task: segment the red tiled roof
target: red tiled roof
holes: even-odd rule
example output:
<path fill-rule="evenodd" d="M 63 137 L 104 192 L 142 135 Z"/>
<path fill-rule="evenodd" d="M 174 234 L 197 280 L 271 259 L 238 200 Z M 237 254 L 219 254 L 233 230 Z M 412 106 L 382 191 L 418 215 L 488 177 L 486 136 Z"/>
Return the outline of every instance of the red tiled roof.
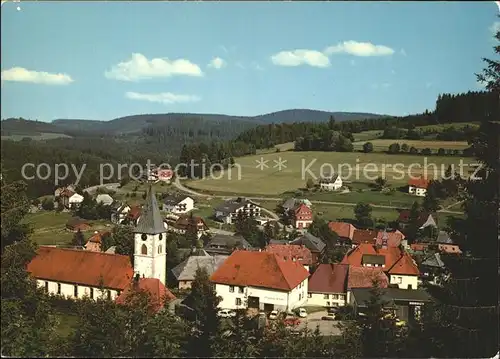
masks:
<path fill-rule="evenodd" d="M 191 220 L 191 216 L 189 215 L 180 215 L 174 224 L 175 227 L 181 229 L 186 229 L 189 225 Z M 203 227 L 208 229 L 208 227 L 206 223 L 202 217 L 198 216 L 193 216 L 192 218 L 193 224 L 195 224 L 198 226 L 203 226 Z"/>
<path fill-rule="evenodd" d="M 389 281 L 387 277 L 384 273 L 382 269 L 378 268 L 364 267 L 358 267 L 350 266 L 348 274 L 348 288 L 369 288 L 373 287 L 373 281 L 377 280 L 381 288 L 388 288 Z"/>
<path fill-rule="evenodd" d="M 426 243 L 414 243 L 410 245 L 410 248 L 414 251 L 423 251 L 427 248 L 428 244 Z"/>
<path fill-rule="evenodd" d="M 128 217 L 135 220 L 136 219 L 140 216 L 141 212 L 141 208 L 138 206 L 133 206 L 135 207 L 131 207 L 131 208 L 127 214 Z"/>
<path fill-rule="evenodd" d="M 292 260 L 294 259 L 298 262 L 304 265 L 312 265 L 312 254 L 310 250 L 303 245 L 283 244 L 270 244 L 264 249 L 268 252 L 273 253 L 277 255 L 281 258 L 285 260 Z"/>
<path fill-rule="evenodd" d="M 354 234 L 354 232 L 356 229 L 352 224 L 343 222 L 328 222 L 328 227 L 340 237 L 348 238 L 352 241 Z"/>
<path fill-rule="evenodd" d="M 394 231 L 396 232 L 386 232 L 387 234 L 387 246 L 390 247 L 399 247 L 402 241 L 405 237 L 403 233 L 398 230 Z M 384 233 L 383 231 L 379 231 L 377 235 L 376 244 L 382 245 Z"/>
<path fill-rule="evenodd" d="M 427 189 L 428 186 L 430 181 L 426 180 L 428 179 L 420 178 L 416 178 L 418 179 L 411 179 L 408 181 L 408 185 L 413 187 Z"/>
<path fill-rule="evenodd" d="M 399 214 L 398 221 L 405 223 L 409 222 L 410 216 L 410 210 L 401 210 Z M 427 212 L 423 211 L 420 211 L 418 219 L 417 224 L 420 225 L 424 224 L 427 220 L 431 214 Z"/>
<path fill-rule="evenodd" d="M 385 265 L 383 268 L 384 272 L 391 274 L 419 275 L 419 271 L 417 266 L 407 252 L 395 247 L 381 248 L 377 249 L 374 245 L 366 243 L 362 243 L 345 255 L 341 263 L 350 265 L 356 267 L 362 267 L 362 257 L 367 254 L 376 255 L 383 255 L 385 259 Z"/>
<path fill-rule="evenodd" d="M 61 192 L 60 191 L 60 196 L 63 197 L 68 197 L 68 198 L 74 195 L 76 192 L 70 190 L 66 188 Z"/>
<path fill-rule="evenodd" d="M 354 244 L 369 243 L 374 244 L 376 240 L 378 233 L 378 231 L 373 230 L 369 230 L 355 229 L 353 233 L 353 236 L 352 241 Z"/>
<path fill-rule="evenodd" d="M 302 264 L 291 261 L 285 261 L 273 253 L 266 252 L 246 251 L 235 250 L 226 260 L 211 276 L 211 281 L 215 283 L 230 285 L 247 286 L 251 286 L 282 290 L 289 291 L 308 278 L 309 274 Z"/>
<path fill-rule="evenodd" d="M 308 282 L 308 291 L 318 293 L 342 293 L 346 292 L 347 286 L 346 288 L 347 282 L 349 265 L 338 264 L 320 264 L 310 278 Z"/>
<path fill-rule="evenodd" d="M 109 231 L 100 231 L 102 232 L 97 232 L 88 239 L 88 242 L 97 243 L 101 244 L 102 242 L 102 237 L 107 234 L 111 234 L 110 233 Z"/>
<path fill-rule="evenodd" d="M 118 304 L 127 304 L 127 300 L 130 294 L 135 290 L 139 291 L 143 291 L 150 294 L 150 298 L 152 307 L 155 311 L 157 311 L 164 307 L 165 304 L 172 300 L 177 299 L 169 290 L 159 279 L 155 278 L 140 278 L 137 285 L 134 279 L 129 283 L 120 295 L 116 298 L 115 302 Z"/>
<path fill-rule="evenodd" d="M 294 209 L 294 213 L 295 215 L 299 213 L 300 212 L 312 213 L 312 211 L 308 206 L 303 203 L 301 203 L 296 207 Z"/>
<path fill-rule="evenodd" d="M 58 248 L 52 247 L 39 247 L 37 254 L 27 266 L 27 271 L 36 278 L 59 282 L 72 283 L 89 286 L 98 287 L 102 278 L 103 287 L 112 289 L 123 290 L 128 284 L 133 275 L 133 270 L 129 256 L 88 251 Z"/>

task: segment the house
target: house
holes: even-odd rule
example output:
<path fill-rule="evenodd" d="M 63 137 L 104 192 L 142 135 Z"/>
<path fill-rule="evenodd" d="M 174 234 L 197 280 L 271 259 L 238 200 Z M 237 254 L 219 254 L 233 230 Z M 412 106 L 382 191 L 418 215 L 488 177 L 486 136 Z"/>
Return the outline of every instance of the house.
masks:
<path fill-rule="evenodd" d="M 337 264 L 320 264 L 316 269 L 309 279 L 308 286 L 308 295 L 307 304 L 316 306 L 331 307 L 344 306 L 346 303 L 346 297 L 348 278 L 349 265 L 335 263 Z"/>
<path fill-rule="evenodd" d="M 408 182 L 408 193 L 414 195 L 418 196 L 425 197 L 429 183 L 429 181 L 423 178 L 420 178 L 416 179 L 410 179 Z"/>
<path fill-rule="evenodd" d="M 198 216 L 184 215 L 180 215 L 174 223 L 170 222 L 169 229 L 173 232 L 181 234 L 185 234 L 189 227 L 195 228 L 198 238 L 205 234 L 209 234 L 209 228 L 203 218 Z"/>
<path fill-rule="evenodd" d="M 115 224 L 121 224 L 127 217 L 131 209 L 129 205 L 125 203 L 121 204 L 121 203 L 115 201 L 112 205 L 111 222 Z"/>
<path fill-rule="evenodd" d="M 90 229 L 91 225 L 85 220 L 81 218 L 77 217 L 72 217 L 66 224 L 66 229 L 67 229 L 74 232 L 81 231 L 86 231 Z"/>
<path fill-rule="evenodd" d="M 378 235 L 378 231 L 376 230 L 355 229 L 353 233 L 352 244 L 354 248 L 360 244 L 365 243 L 375 244 Z"/>
<path fill-rule="evenodd" d="M 270 244 L 266 246 L 265 251 L 276 254 L 281 258 L 286 261 L 287 260 L 295 261 L 301 264 L 309 271 L 309 270 L 313 263 L 312 258 L 312 254 L 310 250 L 303 245 L 283 244 Z"/>
<path fill-rule="evenodd" d="M 336 175 L 326 175 L 321 178 L 319 182 L 319 186 L 321 190 L 331 191 L 335 191 L 340 189 L 342 187 L 343 183 L 341 178 L 338 174 Z"/>
<path fill-rule="evenodd" d="M 139 206 L 132 206 L 126 215 L 125 220 L 132 224 L 137 224 L 142 212 L 142 208 Z"/>
<path fill-rule="evenodd" d="M 421 211 L 417 220 L 418 229 L 423 229 L 428 226 L 432 226 L 437 228 L 437 224 L 436 217 L 432 214 L 428 212 Z M 405 227 L 409 224 L 410 218 L 410 210 L 402 210 L 399 214 L 398 221 L 403 229 Z"/>
<path fill-rule="evenodd" d="M 133 279 L 115 300 L 116 303 L 122 305 L 134 305 L 133 298 L 130 296 L 135 292 L 145 292 L 149 294 L 150 306 L 153 311 L 157 312 L 164 308 L 166 304 L 171 301 L 177 299 L 162 282 L 156 278 L 140 278 L 137 274 Z"/>
<path fill-rule="evenodd" d="M 352 243 L 354 235 L 354 231 L 357 229 L 352 224 L 343 222 L 336 222 L 332 221 L 328 223 L 328 225 L 329 229 L 334 232 L 338 235 L 340 240 L 344 242 L 351 243 Z"/>
<path fill-rule="evenodd" d="M 113 202 L 114 201 L 112 197 L 108 194 L 98 194 L 96 198 L 96 202 L 99 204 L 110 206 Z"/>
<path fill-rule="evenodd" d="M 454 243 L 450 236 L 448 232 L 441 230 L 440 230 L 437 237 L 436 241 L 437 243 L 446 244 L 454 244 Z"/>
<path fill-rule="evenodd" d="M 116 246 L 112 246 L 108 248 L 105 252 L 106 253 L 115 254 L 116 250 Z"/>
<path fill-rule="evenodd" d="M 255 203 L 251 201 L 244 198 L 239 197 L 239 198 L 228 200 L 223 203 L 215 209 L 215 213 L 214 215 L 217 220 L 228 224 L 232 224 L 240 213 L 247 216 L 256 217 L 260 217 L 261 212 L 261 208 Z"/>
<path fill-rule="evenodd" d="M 312 205 L 312 204 L 309 200 L 305 199 L 289 198 L 281 205 L 286 214 L 293 210 L 300 204 L 304 204 L 311 209 Z"/>
<path fill-rule="evenodd" d="M 27 266 L 27 270 L 48 293 L 57 294 L 73 298 L 80 298 L 87 296 L 93 299 L 97 299 L 101 292 L 109 299 L 116 299 L 125 290 L 129 287 L 133 278 L 153 278 L 164 284 L 166 279 L 166 247 L 165 243 L 166 233 L 153 190 L 151 186 L 146 197 L 146 201 L 143 212 L 134 231 L 134 259 L 133 268 L 129 256 L 107 253 L 51 247 L 39 247 L 35 256 Z M 154 281 L 146 281 L 150 284 Z"/>
<path fill-rule="evenodd" d="M 292 212 L 292 219 L 294 227 L 298 229 L 304 229 L 309 227 L 313 221 L 313 214 L 311 208 L 302 203 L 301 203 L 295 207 Z"/>
<path fill-rule="evenodd" d="M 75 192 L 75 186 L 73 185 L 69 185 L 65 187 L 64 186 L 62 187 L 57 188 L 54 193 L 54 196 L 56 199 L 59 198 L 62 193 L 66 190 L 73 192 Z"/>
<path fill-rule="evenodd" d="M 87 250 L 90 251 L 101 252 L 101 250 L 102 238 L 106 235 L 110 235 L 110 231 L 106 231 L 98 232 L 100 231 L 95 231 L 94 233 L 88 240 L 84 247 L 86 251 Z"/>
<path fill-rule="evenodd" d="M 399 288 L 412 289 L 418 288 L 418 278 L 420 274 L 418 267 L 411 256 L 403 248 L 388 247 L 386 243 L 379 245 L 374 245 L 367 243 L 362 243 L 355 248 L 349 251 L 344 257 L 341 263 L 345 264 L 349 264 L 354 267 L 376 267 L 380 268 L 385 272 L 389 279 L 391 284 L 397 284 Z"/>
<path fill-rule="evenodd" d="M 377 282 L 380 288 L 387 288 L 389 285 L 389 280 L 387 276 L 384 272 L 382 268 L 349 266 L 348 275 L 348 281 L 347 285 L 348 291 L 348 298 L 353 288 L 372 288 L 374 283 Z"/>
<path fill-rule="evenodd" d="M 62 203 L 65 208 L 73 209 L 78 207 L 84 199 L 83 196 L 75 192 L 68 189 L 65 189 L 60 193 L 59 198 L 60 198 Z"/>
<path fill-rule="evenodd" d="M 157 178 L 158 180 L 163 182 L 170 183 L 172 179 L 174 174 L 173 170 L 169 169 L 163 169 L 159 168 L 156 172 Z"/>
<path fill-rule="evenodd" d="M 411 327 L 421 315 L 422 310 L 424 306 L 432 301 L 430 296 L 425 290 L 412 290 L 397 288 L 391 288 L 390 287 L 382 289 L 381 301 L 385 302 L 385 309 L 393 312 L 401 320 L 406 321 Z M 370 288 L 356 288 L 352 290 L 352 294 L 350 297 L 350 303 L 353 307 L 356 314 L 365 313 L 366 310 L 371 297 Z"/>
<path fill-rule="evenodd" d="M 170 269 L 178 284 L 178 289 L 190 289 L 193 281 L 194 281 L 196 272 L 199 267 L 206 270 L 209 276 L 213 274 L 228 257 L 223 255 L 213 255 L 215 256 L 201 255 L 203 256 L 191 255 L 181 263 L 175 267 Z"/>
<path fill-rule="evenodd" d="M 385 231 L 379 231 L 377 234 L 376 240 L 376 244 L 381 245 L 384 241 L 386 242 L 388 247 L 399 247 L 401 244 L 403 247 L 407 247 L 407 242 L 405 238 L 406 238 L 404 234 L 398 230 L 390 232 L 388 232 L 384 230 Z"/>
<path fill-rule="evenodd" d="M 163 199 L 163 211 L 170 212 L 176 214 L 181 214 L 189 212 L 194 209 L 194 199 L 188 196 L 182 195 L 176 195 L 172 194 L 174 195 L 169 195 Z"/>
<path fill-rule="evenodd" d="M 41 247 L 37 249 L 37 254 L 27 266 L 27 271 L 36 279 L 39 286 L 45 288 L 46 292 L 72 298 L 80 298 L 87 296 L 92 299 L 97 299 L 101 292 L 101 284 L 108 299 L 115 299 L 126 287 L 134 275 L 129 256 L 71 249 L 65 249 L 53 247 Z"/>
<path fill-rule="evenodd" d="M 215 234 L 208 243 L 204 247 L 205 251 L 211 255 L 218 255 L 216 254 L 225 255 L 230 255 L 235 249 L 246 250 L 251 249 L 251 245 L 241 236 L 237 235 L 231 235 Z"/>
<path fill-rule="evenodd" d="M 301 236 L 288 243 L 294 245 L 303 245 L 311 251 L 313 264 L 319 263 L 320 260 L 323 254 L 326 249 L 326 244 L 319 238 L 307 232 Z"/>
<path fill-rule="evenodd" d="M 437 253 L 433 253 L 423 260 L 419 268 L 422 274 L 422 280 L 426 281 L 435 285 L 440 285 L 446 270 L 445 265 L 440 256 L 440 253 L 435 252 Z"/>
<path fill-rule="evenodd" d="M 233 252 L 226 260 L 212 275 L 210 279 L 215 285 L 216 294 L 222 298 L 218 307 L 228 309 L 245 309 L 250 308 L 267 311 L 275 310 L 289 311 L 304 305 L 307 301 L 308 283 L 309 272 L 301 264 L 289 260 L 285 261 L 275 254 L 263 251 L 238 251 Z"/>
<path fill-rule="evenodd" d="M 461 251 L 459 246 L 454 244 L 449 244 L 439 243 L 438 246 L 438 251 L 442 253 L 451 254 L 462 254 L 462 251 Z"/>

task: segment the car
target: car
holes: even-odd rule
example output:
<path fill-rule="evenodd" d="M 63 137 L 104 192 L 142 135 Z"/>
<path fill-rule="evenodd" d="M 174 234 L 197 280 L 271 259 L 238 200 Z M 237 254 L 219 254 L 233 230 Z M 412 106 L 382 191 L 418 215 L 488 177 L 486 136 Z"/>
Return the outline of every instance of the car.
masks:
<path fill-rule="evenodd" d="M 236 315 L 237 314 L 233 311 L 228 309 L 222 309 L 218 312 L 218 316 L 222 318 L 226 318 L 235 317 Z"/>
<path fill-rule="evenodd" d="M 323 316 L 322 315 L 321 320 L 327 320 L 332 321 L 336 320 L 335 317 L 336 319 L 335 313 L 329 313 L 325 316 Z"/>
<path fill-rule="evenodd" d="M 308 313 L 307 312 L 304 308 L 299 308 L 297 312 L 299 317 L 303 318 L 307 317 Z"/>
<path fill-rule="evenodd" d="M 270 312 L 269 317 L 270 320 L 274 320 L 277 319 L 277 318 L 279 314 L 280 313 L 276 310 L 274 310 Z"/>
<path fill-rule="evenodd" d="M 300 320 L 298 318 L 294 317 L 288 317 L 282 322 L 287 326 L 289 326 L 294 327 L 299 325 L 300 324 Z"/>

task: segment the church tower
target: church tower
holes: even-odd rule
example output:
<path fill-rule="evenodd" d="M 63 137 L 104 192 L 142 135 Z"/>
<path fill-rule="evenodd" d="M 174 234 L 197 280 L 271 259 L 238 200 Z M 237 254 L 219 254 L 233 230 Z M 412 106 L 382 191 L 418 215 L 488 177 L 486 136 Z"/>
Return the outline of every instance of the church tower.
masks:
<path fill-rule="evenodd" d="M 157 278 L 166 286 L 166 239 L 167 233 L 165 225 L 159 209 L 155 193 L 151 185 L 150 186 L 146 198 L 146 202 L 143 208 L 134 231 L 134 274 L 147 278 Z"/>

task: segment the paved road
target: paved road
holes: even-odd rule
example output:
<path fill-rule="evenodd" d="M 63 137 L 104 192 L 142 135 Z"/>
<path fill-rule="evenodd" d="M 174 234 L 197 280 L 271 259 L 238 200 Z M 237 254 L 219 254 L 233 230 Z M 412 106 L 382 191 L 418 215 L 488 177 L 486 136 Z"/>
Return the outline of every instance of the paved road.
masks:
<path fill-rule="evenodd" d="M 321 320 L 321 317 L 327 315 L 327 311 L 317 312 L 311 313 L 305 318 L 301 320 L 299 327 L 301 329 L 306 327 L 311 330 L 315 330 L 317 326 L 319 326 L 319 330 L 322 335 L 325 336 L 340 335 L 341 333 L 340 329 L 337 326 L 339 322 L 337 321 L 327 321 Z"/>
<path fill-rule="evenodd" d="M 83 189 L 83 191 L 88 193 L 91 194 L 92 194 L 100 187 L 107 188 L 105 189 L 116 191 L 120 185 L 120 183 L 105 183 L 107 184 L 93 186 Z"/>

